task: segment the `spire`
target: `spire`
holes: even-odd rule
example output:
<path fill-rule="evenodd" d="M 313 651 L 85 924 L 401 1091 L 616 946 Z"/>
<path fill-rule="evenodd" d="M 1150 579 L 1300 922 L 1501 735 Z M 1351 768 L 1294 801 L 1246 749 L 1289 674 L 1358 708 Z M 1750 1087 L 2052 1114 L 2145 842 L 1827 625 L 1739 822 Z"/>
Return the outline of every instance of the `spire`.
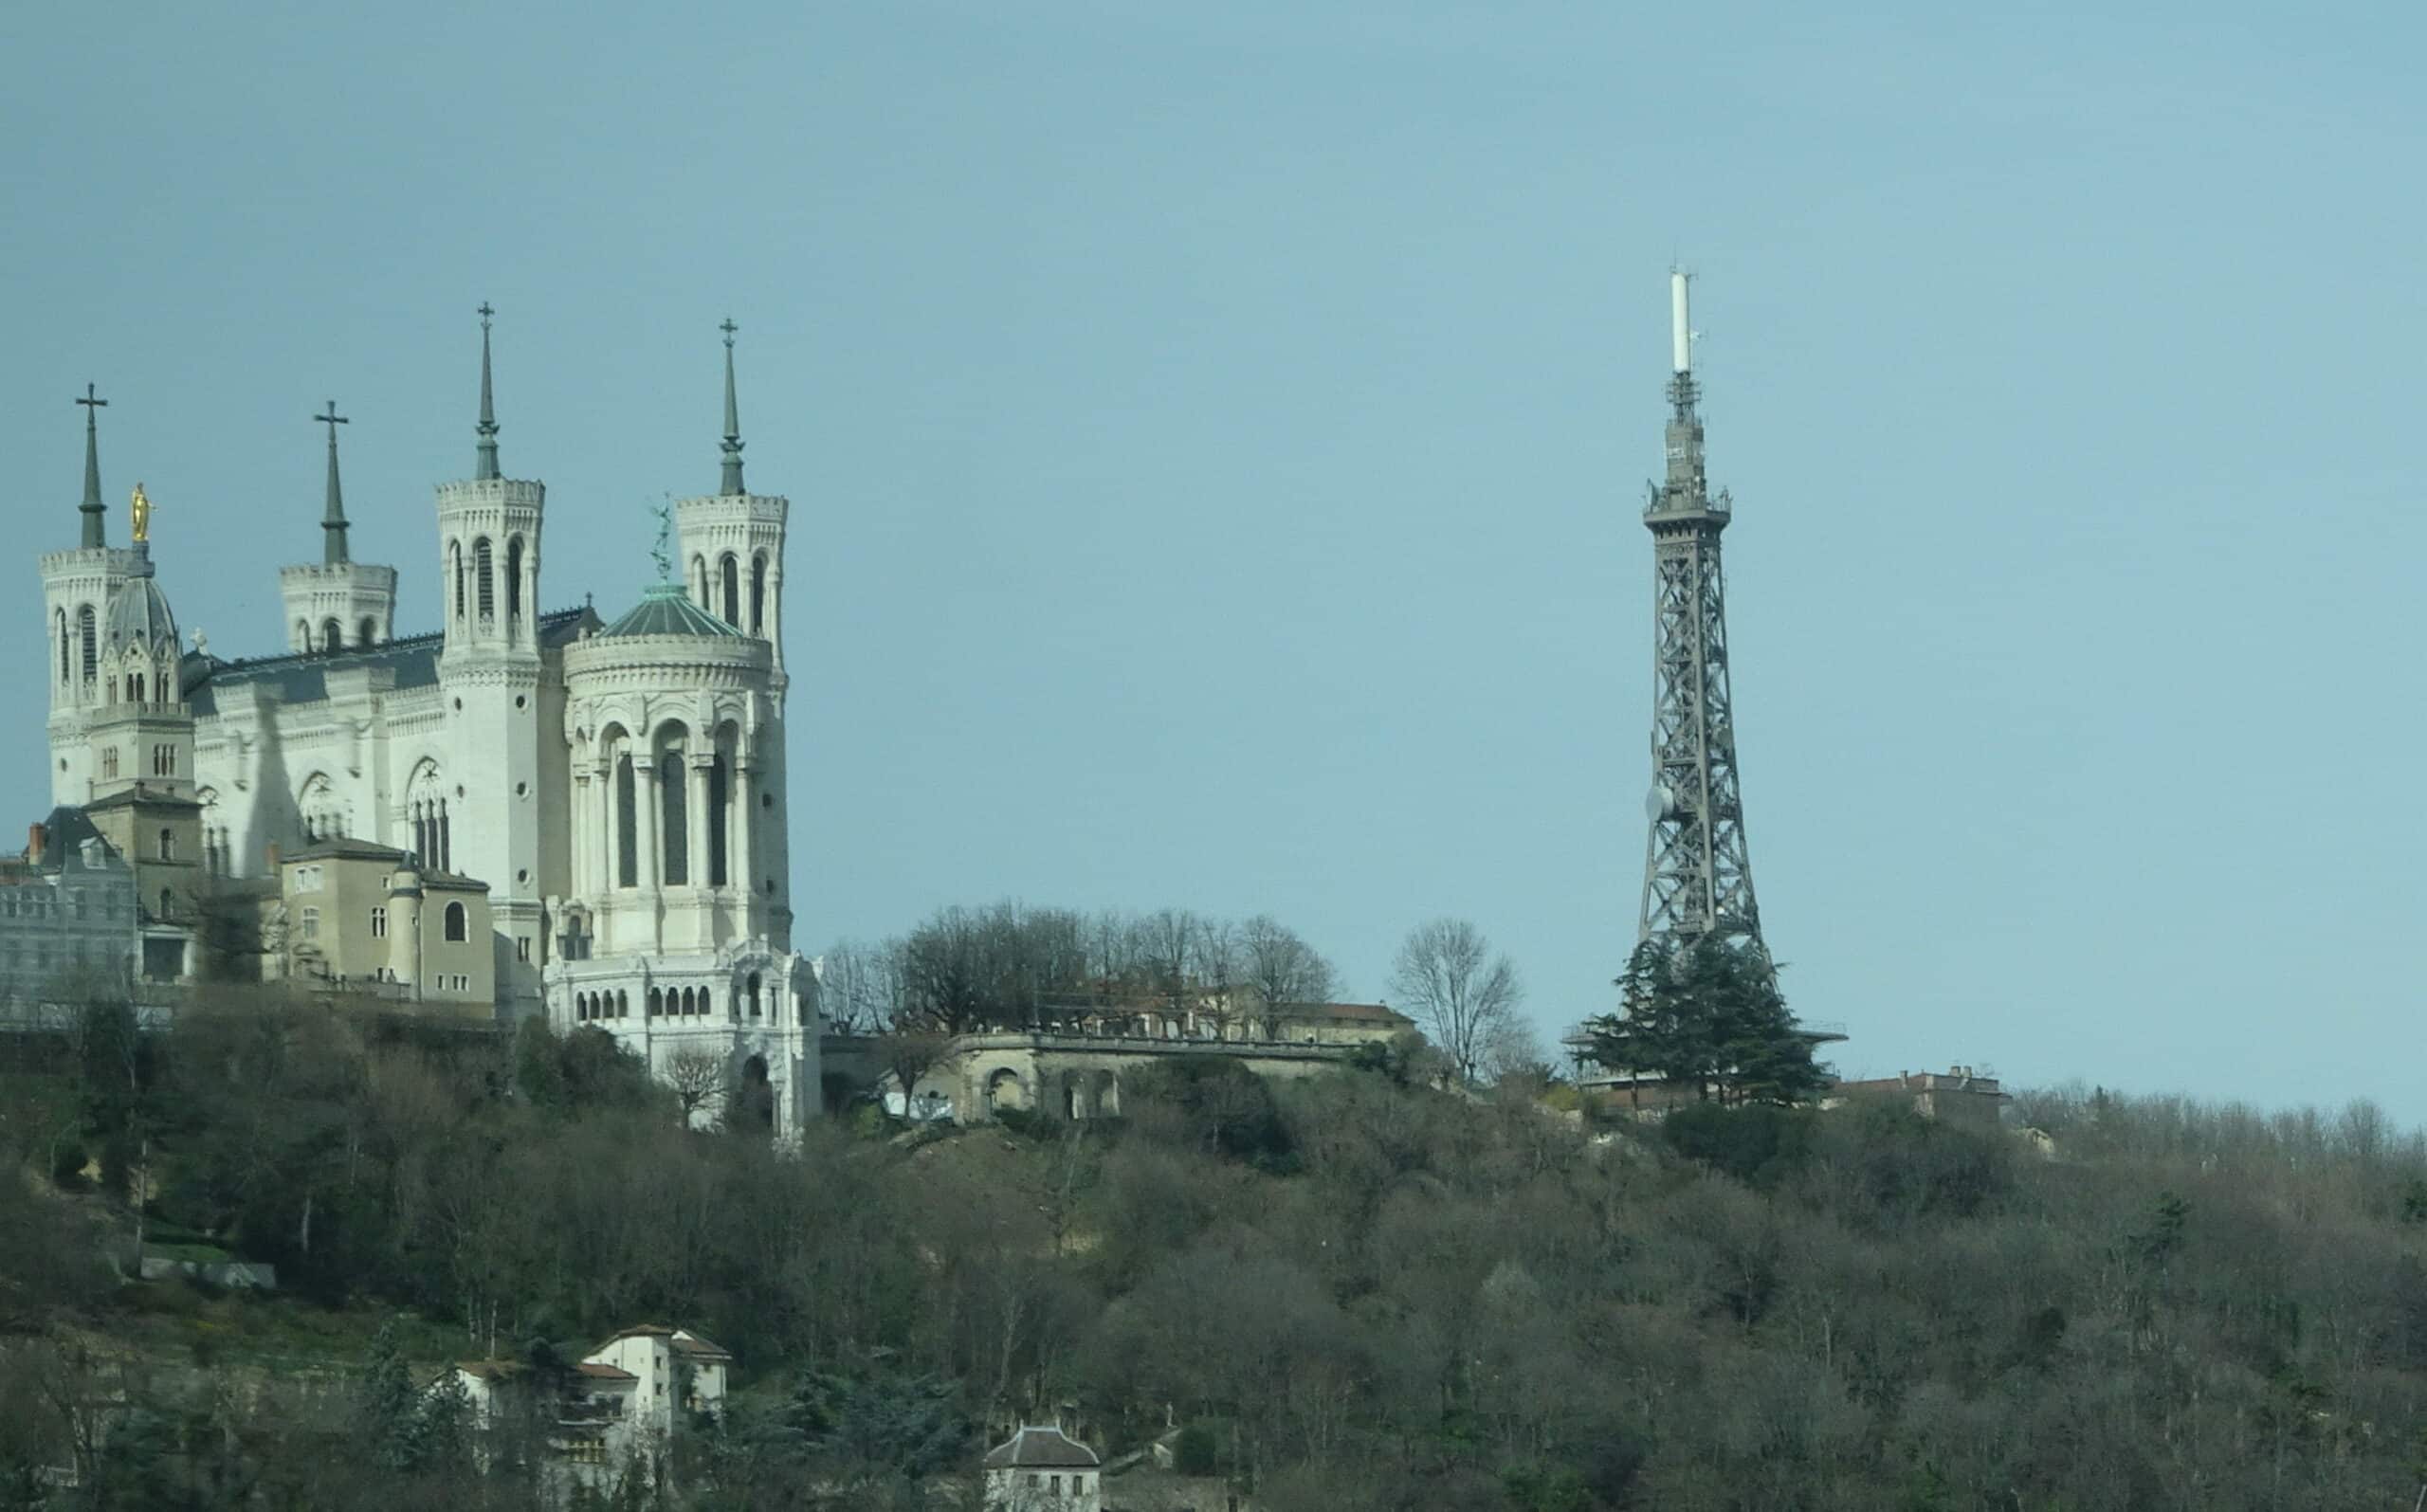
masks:
<path fill-rule="evenodd" d="M 110 402 L 98 399 L 95 385 L 88 383 L 87 394 L 73 401 L 87 408 L 87 445 L 82 499 L 80 507 L 82 527 L 81 544 L 85 550 L 105 546 L 106 508 L 102 500 L 100 482 L 96 418 L 98 410 Z"/>
<path fill-rule="evenodd" d="M 482 319 L 483 339 L 479 421 L 475 428 L 478 438 L 475 478 L 484 482 L 500 478 L 497 440 L 499 427 L 494 416 L 490 344 L 490 326 L 494 309 L 484 301 L 478 312 Z"/>
<path fill-rule="evenodd" d="M 347 522 L 343 509 L 339 473 L 336 427 L 351 421 L 338 414 L 332 398 L 325 412 L 312 419 L 328 427 L 326 504 L 322 527 L 324 531 L 324 565 L 337 566 L 348 563 Z"/>
<path fill-rule="evenodd" d="M 720 494 L 726 497 L 741 496 L 746 492 L 743 482 L 741 454 L 743 446 L 739 434 L 733 354 L 734 337 L 739 327 L 728 318 L 721 323 L 725 352 L 724 396 L 724 433 L 721 445 L 722 471 Z"/>

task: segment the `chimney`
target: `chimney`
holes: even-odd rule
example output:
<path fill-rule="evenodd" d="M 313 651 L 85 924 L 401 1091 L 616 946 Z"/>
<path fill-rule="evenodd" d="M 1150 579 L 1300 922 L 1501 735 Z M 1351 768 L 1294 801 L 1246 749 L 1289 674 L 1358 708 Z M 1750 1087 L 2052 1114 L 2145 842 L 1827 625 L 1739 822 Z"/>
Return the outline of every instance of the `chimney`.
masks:
<path fill-rule="evenodd" d="M 269 873 L 275 876 L 279 870 L 281 864 L 280 847 L 276 841 L 265 843 L 265 851 L 266 867 Z"/>
<path fill-rule="evenodd" d="M 40 822 L 29 824 L 27 846 L 26 854 L 28 865 L 39 865 L 43 861 L 46 847 L 46 828 Z"/>

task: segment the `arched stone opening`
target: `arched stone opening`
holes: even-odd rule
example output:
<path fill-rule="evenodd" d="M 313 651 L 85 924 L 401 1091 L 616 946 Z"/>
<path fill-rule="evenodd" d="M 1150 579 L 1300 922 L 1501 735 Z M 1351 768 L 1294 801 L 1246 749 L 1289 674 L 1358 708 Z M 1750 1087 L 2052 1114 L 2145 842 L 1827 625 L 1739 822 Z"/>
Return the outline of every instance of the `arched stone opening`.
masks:
<path fill-rule="evenodd" d="M 736 1109 L 740 1127 L 756 1132 L 773 1133 L 776 1115 L 776 1090 L 771 1082 L 768 1064 L 763 1055 L 755 1053 L 743 1061 Z"/>
<path fill-rule="evenodd" d="M 1029 1102 L 1026 1089 L 1015 1071 L 1007 1067 L 996 1070 L 989 1077 L 985 1085 L 986 1105 L 991 1113 L 1006 1109 L 1025 1109 Z"/>

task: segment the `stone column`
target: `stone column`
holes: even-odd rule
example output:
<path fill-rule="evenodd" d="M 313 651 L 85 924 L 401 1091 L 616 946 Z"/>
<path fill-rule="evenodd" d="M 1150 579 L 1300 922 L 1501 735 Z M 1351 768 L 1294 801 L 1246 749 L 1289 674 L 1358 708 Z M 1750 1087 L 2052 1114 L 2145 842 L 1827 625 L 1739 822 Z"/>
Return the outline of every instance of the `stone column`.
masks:
<path fill-rule="evenodd" d="M 687 815 L 686 835 L 688 857 L 688 875 L 692 886 L 704 889 L 708 886 L 709 827 L 712 816 L 710 791 L 713 756 L 693 754 L 687 763 Z"/>
<path fill-rule="evenodd" d="M 735 767 L 729 807 L 728 878 L 740 891 L 744 903 L 737 926 L 752 934 L 758 933 L 749 925 L 757 905 L 757 890 L 753 876 L 754 855 L 751 842 L 757 812 L 756 769 L 743 759 Z"/>
<path fill-rule="evenodd" d="M 593 768 L 591 799 L 584 821 L 592 829 L 592 840 L 589 851 L 591 871 L 587 884 L 593 895 L 602 899 L 616 886 L 616 848 L 618 829 L 614 811 L 614 769 L 612 759 L 604 759 Z"/>
<path fill-rule="evenodd" d="M 572 790 L 566 800 L 565 819 L 568 829 L 569 878 L 565 892 L 575 898 L 585 896 L 588 880 L 589 854 L 593 845 L 586 820 L 593 789 L 593 777 L 587 770 L 571 773 Z"/>
<path fill-rule="evenodd" d="M 637 860 L 636 882 L 643 891 L 654 894 L 663 888 L 659 856 L 662 844 L 662 827 L 658 811 L 658 774 L 654 763 L 645 765 L 636 759 L 634 763 L 635 831 Z"/>

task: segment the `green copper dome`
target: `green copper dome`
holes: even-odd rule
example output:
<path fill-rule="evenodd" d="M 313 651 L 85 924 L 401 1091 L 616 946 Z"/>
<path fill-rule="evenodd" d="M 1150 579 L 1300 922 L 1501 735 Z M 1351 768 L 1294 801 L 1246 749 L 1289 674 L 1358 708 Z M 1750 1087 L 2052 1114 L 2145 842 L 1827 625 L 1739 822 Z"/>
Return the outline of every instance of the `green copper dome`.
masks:
<path fill-rule="evenodd" d="M 599 633 L 605 637 L 623 637 L 684 635 L 740 638 L 739 629 L 713 616 L 690 601 L 681 584 L 661 581 L 648 587 L 640 604 Z"/>

